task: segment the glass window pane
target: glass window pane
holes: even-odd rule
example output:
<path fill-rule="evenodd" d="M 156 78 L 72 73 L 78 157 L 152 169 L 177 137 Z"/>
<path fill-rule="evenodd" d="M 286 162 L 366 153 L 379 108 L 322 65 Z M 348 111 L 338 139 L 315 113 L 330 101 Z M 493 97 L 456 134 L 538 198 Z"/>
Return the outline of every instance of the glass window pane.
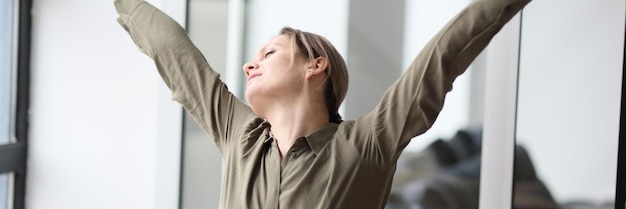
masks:
<path fill-rule="evenodd" d="M 0 57 L 0 145 L 10 143 L 11 135 L 12 111 L 13 85 L 12 78 L 14 66 L 14 15 L 15 1 L 2 1 L 0 4 L 0 28 L 4 28 L 0 32 Z M 3 30 L 8 28 L 11 30 Z"/>
<path fill-rule="evenodd" d="M 568 10 L 560 10 L 558 17 L 545 18 L 563 6 L 554 1 L 535 1 L 525 8 L 522 23 L 519 81 L 519 93 L 517 107 L 517 152 L 515 158 L 515 179 L 514 205 L 526 208 L 614 208 L 618 147 L 624 38 L 624 19 L 626 2 L 620 1 L 604 0 L 600 1 L 568 1 Z"/>
<path fill-rule="evenodd" d="M 7 173 L 3 173 L 1 174 L 0 175 L 0 209 L 8 209 L 9 195 L 9 174 Z"/>

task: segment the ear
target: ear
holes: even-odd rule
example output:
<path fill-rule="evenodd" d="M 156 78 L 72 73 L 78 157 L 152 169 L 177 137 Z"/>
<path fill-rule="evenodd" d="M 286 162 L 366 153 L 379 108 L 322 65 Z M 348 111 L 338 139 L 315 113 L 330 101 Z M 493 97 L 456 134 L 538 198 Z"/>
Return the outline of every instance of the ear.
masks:
<path fill-rule="evenodd" d="M 324 57 L 317 57 L 311 62 L 309 64 L 306 70 L 306 78 L 309 79 L 315 76 L 324 75 L 328 66 L 328 59 Z"/>

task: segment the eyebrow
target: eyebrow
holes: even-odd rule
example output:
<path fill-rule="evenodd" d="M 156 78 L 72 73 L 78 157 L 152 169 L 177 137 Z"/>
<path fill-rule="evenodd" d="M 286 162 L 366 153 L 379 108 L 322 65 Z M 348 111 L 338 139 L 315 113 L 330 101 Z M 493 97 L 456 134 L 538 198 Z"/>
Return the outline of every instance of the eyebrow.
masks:
<path fill-rule="evenodd" d="M 275 46 L 282 47 L 282 44 L 278 43 L 271 43 L 266 45 L 260 50 L 263 51 L 264 51 L 268 48 L 273 45 Z"/>

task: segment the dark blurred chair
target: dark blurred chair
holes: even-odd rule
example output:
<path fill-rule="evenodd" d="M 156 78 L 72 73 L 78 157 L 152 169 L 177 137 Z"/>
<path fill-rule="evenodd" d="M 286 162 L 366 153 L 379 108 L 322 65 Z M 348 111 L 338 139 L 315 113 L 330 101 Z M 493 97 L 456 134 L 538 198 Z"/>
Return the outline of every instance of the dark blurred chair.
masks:
<path fill-rule="evenodd" d="M 480 151 L 482 135 L 481 129 L 460 130 L 455 136 L 448 140 L 437 140 L 425 149 L 422 154 L 413 155 L 432 160 L 427 162 L 436 162 L 437 166 L 428 165 L 429 175 L 423 175 L 401 185 L 401 190 L 393 190 L 390 200 L 389 209 L 405 207 L 411 209 L 469 209 L 478 208 L 480 180 L 480 169 L 481 155 Z M 537 177 L 534 167 L 528 154 L 522 146 L 517 146 L 515 154 L 514 185 L 514 198 L 513 208 L 520 209 L 544 209 L 559 208 L 547 188 Z M 404 164 L 398 164 L 398 170 L 404 170 Z M 413 169 L 420 169 L 420 165 L 412 165 Z"/>

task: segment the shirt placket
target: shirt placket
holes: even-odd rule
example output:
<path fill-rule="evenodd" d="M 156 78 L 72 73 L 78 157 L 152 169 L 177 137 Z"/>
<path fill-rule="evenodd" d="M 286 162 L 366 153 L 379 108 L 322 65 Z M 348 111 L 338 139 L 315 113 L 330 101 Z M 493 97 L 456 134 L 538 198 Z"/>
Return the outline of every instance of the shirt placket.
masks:
<path fill-rule="evenodd" d="M 281 183 L 281 168 L 280 151 L 278 150 L 277 143 L 273 138 L 270 138 L 272 144 L 270 150 L 268 151 L 268 155 L 266 159 L 267 161 L 267 176 L 266 177 L 269 184 L 272 185 L 269 191 L 268 197 L 264 208 L 279 208 L 280 187 Z"/>
<path fill-rule="evenodd" d="M 294 174 L 293 165 L 300 163 L 297 158 L 302 154 L 303 147 L 302 147 L 304 142 L 303 138 L 297 140 L 288 152 L 284 157 L 281 162 L 280 171 L 280 178 L 281 182 L 280 183 L 281 192 L 279 198 L 279 207 L 281 204 L 280 199 L 282 196 L 282 187 L 291 187 L 295 185 L 284 185 L 286 184 L 293 183 L 293 181 L 287 182 L 286 180 L 290 177 L 286 175 L 300 175 L 298 174 Z"/>

